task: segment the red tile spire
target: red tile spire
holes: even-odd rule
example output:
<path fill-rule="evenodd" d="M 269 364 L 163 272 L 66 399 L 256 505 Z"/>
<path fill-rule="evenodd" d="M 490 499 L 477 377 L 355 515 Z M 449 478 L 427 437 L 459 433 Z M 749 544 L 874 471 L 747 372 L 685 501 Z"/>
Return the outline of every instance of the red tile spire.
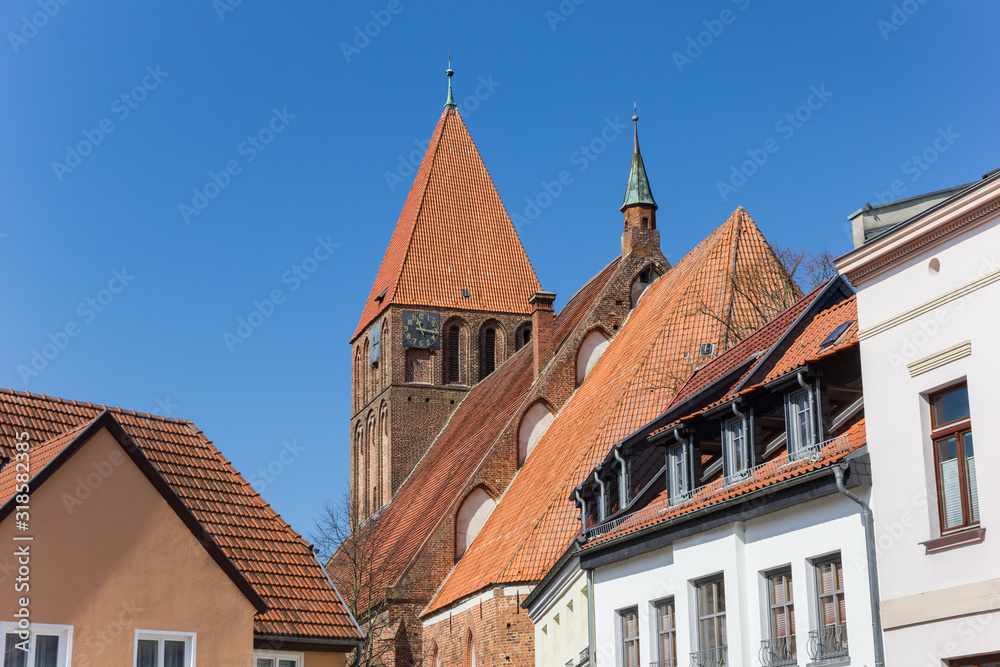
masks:
<path fill-rule="evenodd" d="M 487 169 L 457 109 L 450 98 L 443 111 L 403 208 L 352 340 L 356 338 L 390 304 L 446 308 L 460 305 L 465 310 L 530 314 L 529 297 L 540 289 L 539 282 Z M 470 298 L 462 298 L 462 289 L 471 292 Z"/>

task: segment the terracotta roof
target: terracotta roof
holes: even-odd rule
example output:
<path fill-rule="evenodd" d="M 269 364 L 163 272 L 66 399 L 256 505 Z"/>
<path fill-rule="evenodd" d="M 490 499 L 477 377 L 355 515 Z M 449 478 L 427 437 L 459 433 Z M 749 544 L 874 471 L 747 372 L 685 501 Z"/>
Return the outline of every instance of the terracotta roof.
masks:
<path fill-rule="evenodd" d="M 494 584 L 538 581 L 560 556 L 579 530 L 578 510 L 568 499 L 571 490 L 581 482 L 614 444 L 661 413 L 677 389 L 698 362 L 699 344 L 726 340 L 719 313 L 733 312 L 738 320 L 753 307 L 731 288 L 734 272 L 762 268 L 761 274 L 770 276 L 777 259 L 749 215 L 741 208 L 659 280 L 650 286 L 600 360 L 545 433 L 468 550 L 423 613 L 430 614 Z"/>
<path fill-rule="evenodd" d="M 401 578 L 453 504 L 468 490 L 467 485 L 523 402 L 534 380 L 532 349 L 530 345 L 524 347 L 467 393 L 447 423 L 387 506 L 358 529 L 368 532 L 361 537 L 366 543 L 376 545 L 373 566 L 367 569 L 385 579 L 373 587 L 378 590 L 395 583 Z M 555 318 L 553 340 L 560 344 L 572 333 L 606 286 L 618 264 L 617 258 L 578 291 Z M 336 581 L 337 576 L 335 558 L 329 565 Z M 430 595 L 439 582 L 435 581 L 424 594 Z"/>
<path fill-rule="evenodd" d="M 824 443 L 814 456 L 789 461 L 786 452 L 754 469 L 750 479 L 726 486 L 721 476 L 712 482 L 697 489 L 690 500 L 681 504 L 672 506 L 668 503 L 667 490 L 663 492 L 646 507 L 626 517 L 612 530 L 584 544 L 580 550 L 588 550 L 633 533 L 677 519 L 732 498 L 753 492 L 831 465 L 840 461 L 866 444 L 865 420 L 861 418 L 845 433 Z"/>
<path fill-rule="evenodd" d="M 203 434 L 189 422 L 92 404 L 0 389 L 0 441 L 8 446 L 0 454 L 10 459 L 15 434 L 26 430 L 34 443 L 43 443 L 33 453 L 49 461 L 105 410 L 109 412 L 267 605 L 268 611 L 255 617 L 256 634 L 351 641 L 361 638 L 355 623 L 313 555 L 311 546 L 273 511 Z M 0 488 L 9 499 L 11 489 L 4 470 L 0 472 Z"/>
<path fill-rule="evenodd" d="M 816 315 L 806 328 L 767 374 L 763 380 L 767 382 L 779 377 L 817 358 L 835 353 L 841 350 L 858 344 L 858 332 L 856 295 Z M 851 325 L 826 347 L 820 344 L 842 324 Z"/>
<path fill-rule="evenodd" d="M 363 311 L 352 341 L 390 304 L 423 306 L 525 314 L 530 312 L 528 298 L 541 288 L 539 282 L 484 163 L 458 111 L 446 108 L 440 118 L 401 213 Z M 461 296 L 462 288 L 471 291 L 469 299 Z"/>

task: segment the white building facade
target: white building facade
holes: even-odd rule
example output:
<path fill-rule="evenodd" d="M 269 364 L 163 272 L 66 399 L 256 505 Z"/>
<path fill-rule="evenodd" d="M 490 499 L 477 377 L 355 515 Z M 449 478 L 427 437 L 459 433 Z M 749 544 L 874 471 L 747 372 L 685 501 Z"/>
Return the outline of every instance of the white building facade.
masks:
<path fill-rule="evenodd" d="M 887 664 L 919 667 L 1000 666 L 1000 541 L 989 535 L 1000 528 L 1000 432 L 992 422 L 1000 397 L 1000 347 L 1000 172 L 994 172 L 949 198 L 884 231 L 838 260 L 838 268 L 856 286 L 869 450 L 876 485 L 873 500 L 878 550 L 882 618 Z"/>

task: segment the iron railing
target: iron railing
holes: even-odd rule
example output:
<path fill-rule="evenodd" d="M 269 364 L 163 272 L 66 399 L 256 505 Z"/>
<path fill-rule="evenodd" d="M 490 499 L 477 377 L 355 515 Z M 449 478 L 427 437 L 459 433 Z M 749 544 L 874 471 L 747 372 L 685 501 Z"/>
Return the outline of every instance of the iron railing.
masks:
<path fill-rule="evenodd" d="M 808 651 L 811 658 L 816 661 L 829 661 L 849 657 L 847 627 L 846 623 L 831 625 L 818 630 L 810 631 Z"/>
<path fill-rule="evenodd" d="M 792 636 L 780 637 L 762 641 L 759 656 L 761 663 L 764 667 L 783 667 L 797 664 L 795 636 L 791 635 Z"/>
<path fill-rule="evenodd" d="M 653 661 L 649 663 L 649 667 L 677 667 L 678 663 L 675 659 L 669 659 L 667 660 Z"/>
<path fill-rule="evenodd" d="M 728 663 L 727 647 L 717 647 L 719 648 L 707 649 L 691 653 L 691 660 L 690 667 L 727 667 Z"/>
<path fill-rule="evenodd" d="M 818 460 L 823 457 L 835 456 L 849 450 L 848 436 L 846 434 L 798 451 L 794 461 L 782 456 L 739 473 L 739 479 L 729 479 L 721 478 L 674 498 L 663 500 L 636 511 L 590 527 L 584 532 L 586 540 L 592 540 L 612 532 L 626 524 L 637 526 L 694 503 L 701 502 L 728 487 L 767 481 L 785 474 L 788 468 L 801 465 L 804 459 Z"/>

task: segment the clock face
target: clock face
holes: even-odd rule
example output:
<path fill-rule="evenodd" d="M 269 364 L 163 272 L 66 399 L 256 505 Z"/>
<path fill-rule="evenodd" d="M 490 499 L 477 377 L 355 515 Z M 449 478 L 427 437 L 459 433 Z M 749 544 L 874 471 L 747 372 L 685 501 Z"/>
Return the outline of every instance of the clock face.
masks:
<path fill-rule="evenodd" d="M 408 348 L 431 349 L 440 350 L 440 314 L 418 311 L 403 311 L 403 324 L 402 329 L 403 345 Z"/>

